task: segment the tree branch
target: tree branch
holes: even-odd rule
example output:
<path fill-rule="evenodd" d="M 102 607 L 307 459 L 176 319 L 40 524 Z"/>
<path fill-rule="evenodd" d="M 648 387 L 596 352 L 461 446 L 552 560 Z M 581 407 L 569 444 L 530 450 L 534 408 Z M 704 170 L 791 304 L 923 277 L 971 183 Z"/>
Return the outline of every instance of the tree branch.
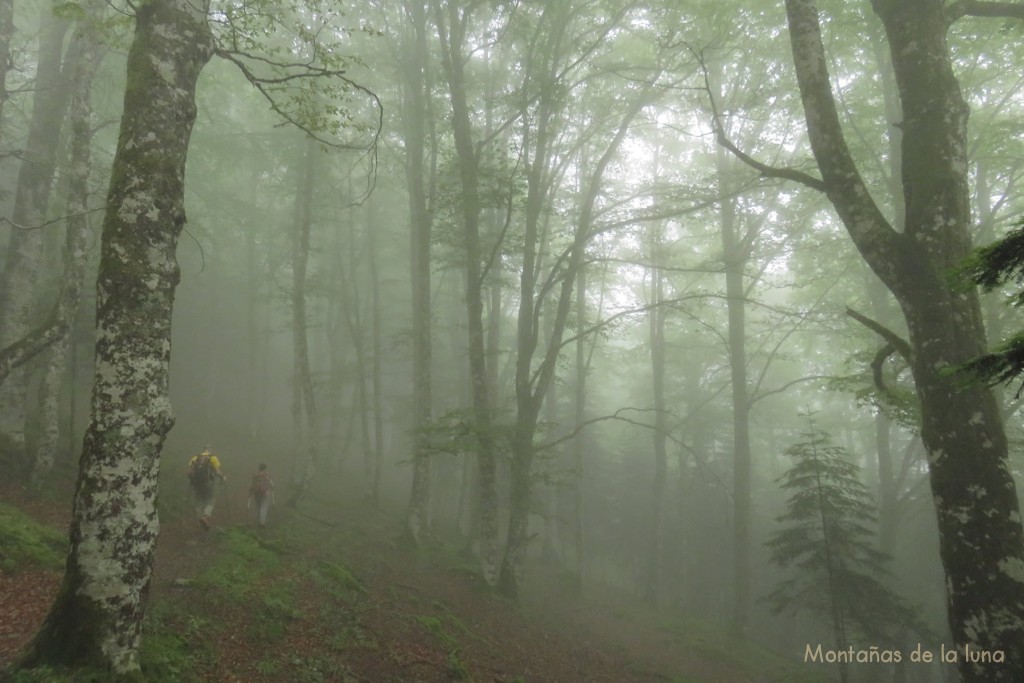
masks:
<path fill-rule="evenodd" d="M 877 322 L 847 307 L 846 314 L 877 334 L 893 347 L 894 351 L 899 353 L 909 365 L 912 361 L 912 350 L 910 344 L 896 333 Z"/>
<path fill-rule="evenodd" d="M 883 372 L 884 363 L 896 350 L 892 343 L 888 343 L 877 352 L 870 365 L 874 384 L 877 390 L 883 395 L 892 396 L 891 392 L 885 383 Z"/>
<path fill-rule="evenodd" d="M 965 16 L 993 18 L 1024 19 L 1024 4 L 1018 3 L 1000 2 L 981 0 L 960 0 L 950 5 L 947 11 L 947 22 L 951 24 Z"/>
<path fill-rule="evenodd" d="M 56 305 L 45 322 L 40 326 L 9 346 L 0 350 L 0 385 L 6 379 L 10 372 L 27 362 L 63 337 L 68 331 L 68 322 L 61 314 L 60 307 Z"/>
<path fill-rule="evenodd" d="M 690 446 L 668 432 L 658 429 L 653 425 L 628 418 L 621 415 L 624 411 L 647 412 L 656 412 L 654 408 L 644 409 L 632 407 L 624 407 L 617 410 L 612 414 L 589 419 L 577 425 L 573 431 L 559 438 L 535 447 L 535 453 L 550 449 L 559 444 L 572 439 L 588 426 L 600 422 L 612 420 L 624 422 L 636 426 L 652 430 L 663 435 L 669 440 L 688 452 L 702 465 L 710 471 L 721 487 L 731 499 L 733 495 L 732 491 L 726 481 Z"/>
<path fill-rule="evenodd" d="M 712 118 L 712 124 L 717 143 L 727 150 L 746 165 L 758 171 L 762 177 L 778 178 L 794 181 L 810 188 L 825 193 L 826 187 L 822 180 L 796 169 L 773 167 L 758 161 L 741 150 L 730 141 L 724 130 L 711 85 L 708 71 L 704 59 L 703 51 L 699 51 L 688 45 L 691 52 L 697 60 L 703 73 L 704 89 L 710 102 Z"/>

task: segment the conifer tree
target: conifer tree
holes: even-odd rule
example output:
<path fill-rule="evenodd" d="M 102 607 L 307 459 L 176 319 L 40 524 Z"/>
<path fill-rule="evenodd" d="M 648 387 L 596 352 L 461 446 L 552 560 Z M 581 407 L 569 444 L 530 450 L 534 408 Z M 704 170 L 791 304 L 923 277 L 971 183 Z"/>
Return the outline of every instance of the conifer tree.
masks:
<path fill-rule="evenodd" d="M 875 547 L 876 512 L 872 496 L 858 478 L 858 467 L 851 462 L 845 449 L 831 444 L 829 435 L 812 427 L 805 437 L 785 452 L 797 462 L 779 479 L 783 489 L 790 492 L 785 513 L 776 519 L 783 527 L 767 540 L 773 564 L 796 570 L 791 577 L 782 581 L 768 597 L 773 613 L 808 611 L 833 625 L 836 650 L 846 650 L 862 638 L 871 643 L 892 642 L 895 628 L 909 628 L 926 633 L 913 611 L 883 583 L 890 558 Z M 847 681 L 845 665 L 840 663 L 841 679 Z"/>

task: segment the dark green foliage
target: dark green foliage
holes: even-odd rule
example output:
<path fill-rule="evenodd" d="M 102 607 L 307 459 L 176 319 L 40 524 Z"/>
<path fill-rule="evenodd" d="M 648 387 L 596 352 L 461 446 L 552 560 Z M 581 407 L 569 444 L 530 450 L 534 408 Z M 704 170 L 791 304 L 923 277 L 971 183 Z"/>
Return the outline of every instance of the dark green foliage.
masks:
<path fill-rule="evenodd" d="M 1009 298 L 1012 306 L 1021 306 L 1024 302 L 1024 258 L 1024 220 L 1001 240 L 982 248 L 977 249 L 961 268 L 960 273 L 985 291 L 989 292 L 1012 281 L 1018 285 L 1019 290 Z M 1020 331 L 992 351 L 965 364 L 964 368 L 990 384 L 1009 382 L 1024 373 L 1024 331 Z M 1024 388 L 1022 383 L 1018 396 Z"/>
<path fill-rule="evenodd" d="M 858 478 L 858 467 L 850 462 L 844 448 L 831 445 L 828 435 L 819 430 L 804 434 L 805 439 L 785 451 L 797 461 L 779 480 L 783 489 L 790 492 L 786 512 L 776 520 L 784 526 L 767 541 L 772 561 L 781 567 L 795 569 L 795 576 L 781 582 L 768 598 L 774 613 L 808 611 L 834 624 L 838 647 L 847 647 L 857 635 L 875 642 L 892 641 L 895 631 L 908 627 L 923 633 L 916 616 L 881 580 L 888 575 L 886 567 L 889 557 L 875 548 L 875 511 L 873 498 Z"/>
<path fill-rule="evenodd" d="M 960 270 L 964 275 L 987 292 L 1012 281 L 1019 285 L 1024 284 L 1024 221 L 1022 221 L 1002 239 L 988 246 L 977 249 Z M 1021 305 L 1024 301 L 1024 289 L 1011 298 L 1013 305 Z"/>

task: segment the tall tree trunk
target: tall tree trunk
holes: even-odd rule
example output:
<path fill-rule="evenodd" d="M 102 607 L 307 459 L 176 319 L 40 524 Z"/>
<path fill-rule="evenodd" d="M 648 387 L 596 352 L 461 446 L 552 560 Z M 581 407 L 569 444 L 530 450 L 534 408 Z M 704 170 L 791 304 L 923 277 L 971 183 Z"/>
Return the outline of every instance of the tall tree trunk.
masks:
<path fill-rule="evenodd" d="M 97 293 L 97 346 L 91 422 L 85 436 L 73 508 L 66 573 L 52 609 L 19 666 L 24 669 L 47 665 L 94 666 L 107 671 L 110 681 L 138 671 L 137 653 L 159 523 L 156 506 L 160 451 L 173 420 L 168 391 L 173 293 L 180 277 L 174 251 L 184 223 L 184 173 L 190 135 L 195 116 L 195 84 L 212 53 L 212 40 L 203 3 L 163 0 L 138 6 L 135 35 L 128 57 L 124 110 L 107 201 Z"/>
<path fill-rule="evenodd" d="M 959 671 L 964 681 L 1024 681 L 1024 659 L 1017 656 L 1024 638 L 1024 538 L 1015 486 L 1008 464 L 1007 444 L 1000 413 L 992 392 L 979 385 L 963 387 L 961 379 L 947 371 L 984 352 L 986 346 L 977 293 L 950 287 L 949 272 L 969 254 L 971 220 L 968 194 L 966 144 L 968 110 L 952 67 L 946 37 L 952 9 L 937 1 L 876 0 L 872 3 L 885 28 L 902 108 L 902 190 L 906 206 L 906 230 L 895 231 L 873 202 L 846 147 L 829 81 L 817 9 L 813 0 L 786 0 L 794 59 L 813 151 L 822 175 L 824 188 L 863 257 L 897 298 L 910 332 L 909 345 L 888 335 L 910 363 L 922 412 L 922 436 L 929 462 L 929 477 L 938 519 L 941 556 L 947 579 L 949 622 L 957 647 L 1005 653 L 1006 662 L 985 665 L 960 658 Z"/>
<path fill-rule="evenodd" d="M 269 275 L 259 262 L 258 249 L 262 230 L 253 225 L 246 225 L 244 229 L 246 258 L 246 326 L 247 330 L 246 347 L 246 426 L 249 452 L 260 452 L 264 434 L 263 419 L 267 389 L 267 384 L 265 372 L 269 331 L 264 324 L 265 309 L 269 295 L 265 283 Z M 255 206 L 258 187 L 258 170 L 254 167 L 250 184 L 252 191 L 250 200 Z"/>
<path fill-rule="evenodd" d="M 588 366 L 585 350 L 586 308 L 586 267 L 582 266 L 577 272 L 576 297 L 575 383 L 574 410 L 575 429 L 580 429 L 586 418 L 586 381 Z M 573 540 L 576 576 L 579 586 L 582 587 L 585 570 L 584 487 L 584 454 L 586 447 L 586 431 L 580 431 L 572 441 L 573 485 Z"/>
<path fill-rule="evenodd" d="M 12 67 L 11 54 L 11 41 L 15 33 L 14 18 L 14 0 L 0 0 L 0 126 L 2 126 L 4 110 L 8 96 L 6 85 L 7 74 Z"/>
<path fill-rule="evenodd" d="M 92 80 L 103 54 L 97 23 L 102 19 L 102 9 L 92 6 L 87 9 L 89 14 L 81 19 L 72 38 L 78 45 L 70 51 L 79 58 L 71 67 L 70 82 L 73 88 L 70 106 L 69 126 L 71 131 L 69 180 L 66 204 L 66 231 L 64 248 L 62 281 L 58 295 L 57 316 L 62 322 L 62 334 L 55 342 L 45 370 L 40 393 L 40 433 L 32 463 L 32 484 L 37 488 L 52 469 L 60 437 L 59 404 L 67 372 L 69 354 L 72 348 L 72 339 L 92 236 L 88 213 L 92 108 L 91 103 Z"/>
<path fill-rule="evenodd" d="M 318 459 L 319 439 L 319 419 L 317 411 L 310 359 L 308 335 L 308 312 L 306 292 L 312 222 L 312 203 L 317 142 L 310 136 L 305 139 L 301 167 L 299 171 L 300 182 L 296 198 L 296 223 L 293 236 L 292 273 L 292 332 L 294 365 L 293 376 L 295 391 L 293 398 L 303 409 L 299 415 L 298 405 L 293 405 L 293 419 L 299 422 L 305 421 L 305 429 L 302 433 L 303 440 L 294 444 L 299 455 L 298 482 L 287 502 L 290 507 L 295 507 L 308 490 L 315 474 Z"/>
<path fill-rule="evenodd" d="M 428 427 L 432 420 L 431 260 L 431 246 L 432 217 L 428 203 L 425 158 L 426 133 L 424 120 L 428 113 L 425 70 L 428 59 L 426 32 L 426 14 L 422 0 L 412 0 L 405 3 L 413 34 L 413 48 L 405 47 L 403 69 L 406 87 L 404 93 L 403 123 L 405 131 L 406 171 L 409 199 L 412 306 L 413 382 L 413 479 L 406 519 L 406 539 L 417 546 L 427 526 L 430 495 L 430 464 Z"/>
<path fill-rule="evenodd" d="M 664 561 L 665 495 L 667 471 L 667 429 L 665 393 L 665 356 L 664 313 L 661 307 L 663 299 L 663 275 L 661 267 L 661 234 L 660 225 L 656 223 L 652 227 L 650 242 L 650 253 L 653 266 L 651 270 L 652 283 L 649 316 L 649 339 L 651 355 L 652 383 L 654 406 L 654 430 L 653 435 L 654 475 L 651 500 L 650 535 L 647 574 L 644 598 L 649 605 L 657 607 L 662 585 L 662 569 Z"/>
<path fill-rule="evenodd" d="M 728 314 L 728 347 L 731 383 L 733 435 L 734 590 L 734 609 L 731 626 L 734 633 L 741 636 L 745 633 L 749 616 L 751 591 L 750 536 L 752 495 L 751 482 L 751 456 L 749 430 L 750 403 L 747 385 L 747 361 L 745 349 L 745 311 L 744 270 L 749 254 L 737 235 L 737 220 L 734 203 L 729 197 L 730 189 L 727 178 L 728 166 L 725 151 L 720 148 L 716 152 L 716 167 L 719 195 L 723 198 L 720 203 L 720 222 L 726 285 L 726 298 Z"/>
<path fill-rule="evenodd" d="M 55 168 L 61 130 L 70 93 L 60 72 L 68 21 L 52 16 L 52 5 L 46 4 L 42 10 L 38 64 L 28 137 L 19 171 L 11 218 L 12 227 L 6 251 L 3 270 L 0 274 L 0 349 L 6 349 L 30 332 L 35 322 L 37 276 L 42 255 L 43 231 Z M 23 368 L 13 372 L 0 386 L 0 430 L 20 448 L 24 447 L 27 392 L 27 377 Z"/>
<path fill-rule="evenodd" d="M 365 222 L 368 258 L 368 275 L 370 279 L 371 347 L 371 385 L 372 395 L 371 408 L 373 413 L 372 476 L 370 484 L 370 502 L 375 508 L 378 504 L 384 445 L 384 433 L 382 385 L 382 361 L 383 353 L 381 335 L 381 322 L 380 287 L 377 260 L 377 242 L 375 238 L 376 228 L 373 221 L 374 203 L 368 203 L 365 208 Z"/>
<path fill-rule="evenodd" d="M 468 348 L 473 409 L 474 429 L 478 443 L 478 477 L 479 489 L 478 531 L 482 575 L 489 585 L 497 583 L 499 564 L 497 493 L 497 468 L 491 423 L 491 408 L 487 380 L 483 322 L 482 282 L 482 252 L 480 244 L 480 223 L 481 205 L 479 197 L 478 159 L 474 143 L 465 86 L 464 56 L 469 10 L 460 13 L 454 1 L 446 3 L 447 17 L 438 1 L 434 5 L 441 45 L 442 61 L 448 82 L 452 111 L 452 123 L 462 195 L 462 215 L 466 270 L 466 302 L 468 330 Z"/>
<path fill-rule="evenodd" d="M 359 422 L 361 450 L 363 458 L 363 499 L 372 506 L 373 493 L 372 488 L 375 476 L 371 438 L 370 418 L 371 406 L 369 382 L 370 382 L 362 307 L 362 298 L 360 293 L 358 260 L 362 259 L 357 246 L 354 206 L 349 212 L 350 226 L 350 241 L 353 247 L 349 252 L 349 265 L 350 279 L 345 289 L 350 295 L 346 312 L 349 331 L 356 361 L 356 399 L 358 403 L 357 411 Z"/>

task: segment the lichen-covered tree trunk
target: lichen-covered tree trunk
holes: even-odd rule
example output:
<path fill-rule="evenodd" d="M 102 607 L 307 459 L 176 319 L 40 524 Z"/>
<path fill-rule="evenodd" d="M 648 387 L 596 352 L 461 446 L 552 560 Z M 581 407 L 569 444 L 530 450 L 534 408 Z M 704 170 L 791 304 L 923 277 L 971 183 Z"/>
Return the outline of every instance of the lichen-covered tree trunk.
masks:
<path fill-rule="evenodd" d="M 1001 416 L 992 392 L 977 384 L 968 386 L 951 370 L 985 351 L 985 338 L 977 292 L 950 286 L 950 272 L 969 253 L 971 222 L 968 189 L 966 141 L 968 110 L 952 67 L 946 37 L 952 11 L 971 3 L 955 3 L 947 8 L 937 0 L 874 0 L 872 5 L 885 27 L 902 110 L 902 183 L 906 228 L 901 232 L 893 229 L 873 202 L 846 146 L 829 82 L 817 10 L 813 0 L 786 0 L 793 52 L 812 147 L 830 199 L 863 257 L 898 299 L 909 331 L 909 344 L 898 344 L 910 363 L 922 412 L 922 438 L 928 454 L 929 477 L 938 519 L 940 553 L 947 580 L 949 622 L 957 647 L 961 649 L 959 669 L 963 681 L 1024 681 L 1024 658 L 1019 656 L 1024 639 L 1024 535 Z M 1002 652 L 1006 662 L 983 664 L 967 661 L 962 652 L 967 645 L 975 651 Z"/>
<path fill-rule="evenodd" d="M 79 23 L 71 40 L 80 44 L 71 51 L 79 56 L 71 67 L 71 83 L 73 91 L 69 108 L 69 126 L 71 133 L 68 178 L 67 211 L 62 280 L 58 295 L 56 319 L 61 333 L 53 347 L 44 373 L 40 395 L 40 431 L 32 461 L 31 483 L 37 487 L 52 469 L 59 440 L 59 400 L 67 370 L 73 329 L 85 275 L 91 233 L 88 209 L 92 130 L 91 123 L 92 110 L 91 101 L 92 81 L 103 55 L 98 23 L 102 17 L 101 10 L 93 4 Z"/>
<path fill-rule="evenodd" d="M 194 0 L 155 0 L 138 6 L 135 35 L 128 57 L 124 112 L 113 167 L 103 228 L 100 270 L 97 285 L 97 346 L 91 420 L 84 441 L 74 502 L 66 573 L 53 607 L 19 666 L 26 669 L 46 665 L 92 666 L 108 671 L 108 681 L 129 676 L 138 669 L 137 654 L 157 534 L 157 480 L 161 447 L 174 420 L 168 394 L 173 294 L 180 277 L 174 250 L 184 223 L 184 176 L 189 138 L 196 113 L 195 92 L 196 79 L 212 54 L 212 41 L 203 4 Z"/>
<path fill-rule="evenodd" d="M 54 174 L 62 124 L 65 116 L 70 89 L 66 87 L 61 72 L 68 21 L 52 16 L 52 6 L 46 4 L 42 9 L 38 62 L 29 131 L 19 171 L 11 217 L 12 226 L 0 279 L 0 349 L 6 349 L 28 334 L 35 324 L 37 274 L 39 270 L 43 241 L 42 225 L 45 219 Z M 27 379 L 24 369 L 12 373 L 0 386 L 0 430 L 20 448 L 24 445 L 27 393 Z"/>

